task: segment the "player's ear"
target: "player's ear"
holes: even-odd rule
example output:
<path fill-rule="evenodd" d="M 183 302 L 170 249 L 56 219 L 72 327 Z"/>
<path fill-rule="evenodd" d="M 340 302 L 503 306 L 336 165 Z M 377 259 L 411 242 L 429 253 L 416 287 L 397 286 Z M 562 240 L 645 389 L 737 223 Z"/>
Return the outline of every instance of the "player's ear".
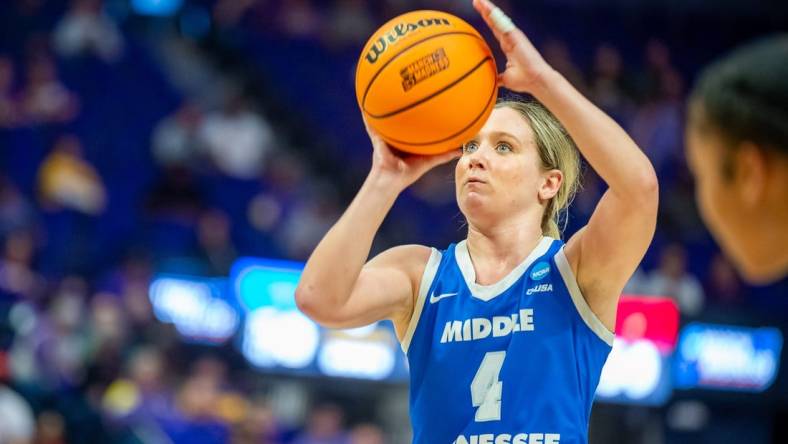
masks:
<path fill-rule="evenodd" d="M 542 173 L 542 180 L 540 185 L 539 194 L 540 200 L 548 200 L 554 197 L 558 192 L 563 181 L 563 173 L 557 169 L 551 169 Z"/>
<path fill-rule="evenodd" d="M 732 159 L 731 173 L 740 201 L 750 208 L 754 208 L 761 204 L 767 193 L 769 164 L 767 152 L 759 146 L 751 142 L 742 142 L 730 155 Z"/>

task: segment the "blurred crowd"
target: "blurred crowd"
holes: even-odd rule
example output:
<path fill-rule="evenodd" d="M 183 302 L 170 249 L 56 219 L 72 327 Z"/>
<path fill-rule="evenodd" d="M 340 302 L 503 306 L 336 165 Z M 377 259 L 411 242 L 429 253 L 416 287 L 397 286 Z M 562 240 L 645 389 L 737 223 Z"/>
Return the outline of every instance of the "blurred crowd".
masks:
<path fill-rule="evenodd" d="M 301 87 L 295 72 L 292 88 L 345 108 L 336 113 L 358 121 L 354 135 L 336 143 L 310 115 L 311 106 L 264 76 L 270 66 L 255 57 L 280 57 L 272 46 L 259 49 L 259 41 L 293 44 L 303 51 L 322 51 L 350 61 L 376 26 L 399 12 L 424 6 L 472 17 L 469 2 L 392 0 L 376 3 L 360 0 L 216 1 L 187 3 L 179 22 L 147 27 L 124 2 L 15 0 L 0 5 L 0 424 L 0 444 L 91 442 L 374 444 L 387 441 L 374 412 L 349 418 L 341 403 L 323 399 L 294 422 L 280 418 L 261 375 L 250 370 L 230 347 L 209 348 L 183 343 L 173 329 L 154 320 L 147 286 L 156 273 L 175 272 L 206 276 L 226 276 L 237 256 L 248 255 L 304 260 L 355 190 L 369 156 L 355 107 L 344 106 L 352 91 L 316 91 Z M 686 318 L 742 306 L 747 290 L 710 240 L 697 215 L 683 153 L 683 113 L 688 74 L 676 67 L 669 46 L 657 39 L 647 40 L 628 60 L 614 44 L 598 43 L 584 64 L 576 63 L 571 46 L 557 36 L 541 36 L 537 42 L 548 61 L 626 128 L 654 164 L 660 178 L 662 198 L 656 242 L 626 292 L 673 297 Z M 449 171 L 441 168 L 424 178 L 403 196 L 376 240 L 376 250 L 404 242 L 421 242 L 441 247 L 464 236 Z M 586 222 L 605 186 L 589 168 L 567 221 L 567 236 Z M 330 70 L 317 59 L 298 57 L 300 65 L 315 84 L 331 85 Z M 337 67 L 346 85 L 352 85 L 352 64 Z M 338 133 L 354 132 L 324 115 L 323 126 L 339 126 Z M 206 31 L 196 26 L 201 10 L 212 24 Z"/>

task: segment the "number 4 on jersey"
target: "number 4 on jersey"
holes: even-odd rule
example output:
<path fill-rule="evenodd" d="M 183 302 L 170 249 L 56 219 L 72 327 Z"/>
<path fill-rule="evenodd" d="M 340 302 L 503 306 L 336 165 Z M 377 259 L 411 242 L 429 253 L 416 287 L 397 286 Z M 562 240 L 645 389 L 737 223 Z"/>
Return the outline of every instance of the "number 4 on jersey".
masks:
<path fill-rule="evenodd" d="M 475 416 L 475 421 L 480 422 L 499 420 L 501 419 L 501 406 L 502 388 L 503 382 L 499 380 L 499 374 L 505 359 L 506 352 L 504 351 L 486 353 L 471 383 L 472 406 L 478 407 Z"/>

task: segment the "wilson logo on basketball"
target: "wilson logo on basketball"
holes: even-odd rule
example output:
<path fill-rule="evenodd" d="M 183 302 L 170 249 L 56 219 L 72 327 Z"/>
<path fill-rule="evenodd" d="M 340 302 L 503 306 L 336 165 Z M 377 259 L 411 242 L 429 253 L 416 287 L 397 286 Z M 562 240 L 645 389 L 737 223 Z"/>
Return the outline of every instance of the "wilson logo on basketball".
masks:
<path fill-rule="evenodd" d="M 408 91 L 416 84 L 448 68 L 449 66 L 449 60 L 443 48 L 439 48 L 438 50 L 419 59 L 403 68 L 400 72 L 402 79 L 402 86 L 404 91 Z"/>
<path fill-rule="evenodd" d="M 378 38 L 366 55 L 366 59 L 370 64 L 374 64 L 385 51 L 393 44 L 408 34 L 419 29 L 433 26 L 448 25 L 452 25 L 446 18 L 432 18 L 430 19 L 421 19 L 412 23 L 402 23 L 395 25 L 393 29 L 383 36 Z"/>

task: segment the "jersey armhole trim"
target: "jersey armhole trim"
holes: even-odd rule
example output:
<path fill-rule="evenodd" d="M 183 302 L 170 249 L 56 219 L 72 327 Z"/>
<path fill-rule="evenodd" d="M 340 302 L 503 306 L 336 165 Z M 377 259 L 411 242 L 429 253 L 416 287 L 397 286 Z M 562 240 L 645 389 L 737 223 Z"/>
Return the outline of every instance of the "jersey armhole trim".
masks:
<path fill-rule="evenodd" d="M 431 254 L 424 270 L 419 287 L 418 294 L 416 299 L 412 316 L 405 334 L 401 343 L 402 350 L 407 354 L 409 346 L 420 318 L 428 293 L 439 267 L 441 261 L 442 255 L 439 250 L 432 248 Z"/>
<path fill-rule="evenodd" d="M 563 246 L 554 256 L 556 264 L 563 280 L 570 294 L 572 300 L 577 311 L 584 322 L 599 338 L 612 347 L 614 342 L 615 334 L 608 329 L 599 319 L 588 304 L 585 298 L 582 294 L 568 260 L 565 255 Z"/>

